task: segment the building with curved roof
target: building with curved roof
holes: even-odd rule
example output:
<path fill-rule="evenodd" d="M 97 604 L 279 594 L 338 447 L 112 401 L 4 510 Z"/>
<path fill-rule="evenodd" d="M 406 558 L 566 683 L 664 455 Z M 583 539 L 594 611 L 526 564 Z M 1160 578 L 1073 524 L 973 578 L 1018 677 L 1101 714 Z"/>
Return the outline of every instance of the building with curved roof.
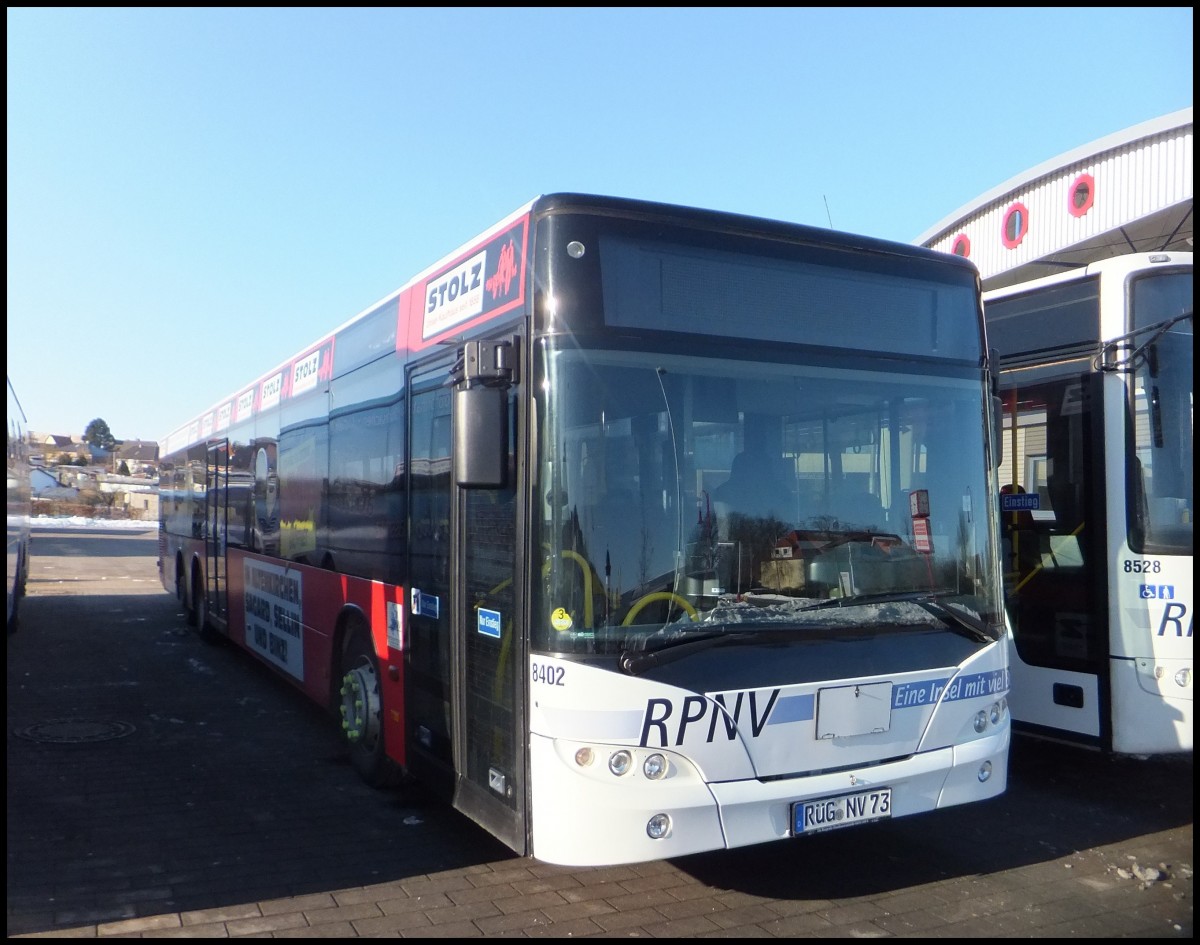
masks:
<path fill-rule="evenodd" d="M 1105 258 L 1133 252 L 1193 251 L 1193 120 L 1191 107 L 1120 131 L 1038 165 L 980 196 L 916 238 L 916 244 L 970 258 L 979 269 L 985 290 L 1015 284 Z"/>

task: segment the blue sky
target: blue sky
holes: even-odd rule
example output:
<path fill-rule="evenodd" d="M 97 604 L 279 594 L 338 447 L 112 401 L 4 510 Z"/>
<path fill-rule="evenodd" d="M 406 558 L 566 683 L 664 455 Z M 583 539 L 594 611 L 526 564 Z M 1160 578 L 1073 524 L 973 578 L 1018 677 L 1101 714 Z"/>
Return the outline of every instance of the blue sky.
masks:
<path fill-rule="evenodd" d="M 1131 126 L 1193 105 L 1192 8 L 794 8 L 102 9 L 7 8 L 8 229 L 7 320 L 8 371 L 35 431 L 79 435 L 97 417 L 120 439 L 158 439 L 408 281 L 411 277 L 541 192 L 583 191 L 735 211 L 907 242 L 980 195 L 1037 164 Z"/>

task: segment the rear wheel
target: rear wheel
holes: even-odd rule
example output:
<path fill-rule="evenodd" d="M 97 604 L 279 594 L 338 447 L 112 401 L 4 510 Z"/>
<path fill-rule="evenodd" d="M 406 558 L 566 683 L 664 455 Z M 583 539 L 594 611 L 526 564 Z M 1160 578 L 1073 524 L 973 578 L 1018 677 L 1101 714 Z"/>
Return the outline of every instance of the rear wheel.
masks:
<path fill-rule="evenodd" d="M 341 725 L 352 765 L 366 783 L 376 787 L 399 784 L 400 772 L 398 766 L 387 757 L 384 748 L 383 715 L 383 700 L 377 661 L 371 646 L 367 628 L 359 621 L 347 631 L 342 656 L 338 700 Z"/>
<path fill-rule="evenodd" d="M 210 644 L 218 643 L 223 638 L 209 623 L 208 608 L 203 580 L 200 570 L 197 566 L 193 571 L 192 590 L 192 607 L 189 613 L 192 618 L 189 622 L 196 628 L 201 639 Z"/>
<path fill-rule="evenodd" d="M 185 572 L 182 561 L 177 561 L 175 580 L 176 598 L 184 609 L 187 625 L 196 626 L 196 613 L 194 605 L 195 598 L 193 593 L 192 602 L 188 599 L 186 579 Z"/>
<path fill-rule="evenodd" d="M 19 620 L 19 609 L 21 600 L 25 594 L 26 584 L 24 558 L 18 564 L 17 577 L 11 595 L 11 604 L 7 624 L 7 634 L 12 635 L 17 631 Z"/>

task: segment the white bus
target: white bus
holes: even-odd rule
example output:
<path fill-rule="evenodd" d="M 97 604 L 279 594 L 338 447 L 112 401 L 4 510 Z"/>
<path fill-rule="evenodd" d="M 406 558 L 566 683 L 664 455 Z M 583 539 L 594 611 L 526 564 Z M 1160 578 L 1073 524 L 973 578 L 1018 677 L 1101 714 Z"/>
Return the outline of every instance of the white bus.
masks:
<path fill-rule="evenodd" d="M 12 385 L 11 378 L 7 378 L 7 554 L 7 625 L 9 635 L 17 630 L 20 602 L 25 593 L 29 564 L 31 512 L 31 458 L 26 417 Z"/>
<path fill-rule="evenodd" d="M 228 637 L 340 717 L 353 766 L 373 785 L 418 778 L 517 852 L 566 866 L 629 863 L 749 845 L 993 798 L 1005 791 L 1009 743 L 1008 662 L 999 541 L 995 382 L 986 354 L 978 272 L 969 261 L 920 248 L 733 214 L 571 193 L 539 197 L 334 330 L 186 421 L 162 444 L 161 577 L 205 636 Z M 202 358 L 182 358 L 172 399 L 183 401 L 233 334 Z"/>
<path fill-rule="evenodd" d="M 1137 755 L 1191 751 L 1193 718 L 1193 278 L 1191 253 L 1165 252 L 1122 256 L 984 294 L 988 340 L 1000 353 L 1005 451 L 1000 477 L 1008 597 L 1014 647 L 1012 708 L 1014 729 L 1117 753 Z"/>

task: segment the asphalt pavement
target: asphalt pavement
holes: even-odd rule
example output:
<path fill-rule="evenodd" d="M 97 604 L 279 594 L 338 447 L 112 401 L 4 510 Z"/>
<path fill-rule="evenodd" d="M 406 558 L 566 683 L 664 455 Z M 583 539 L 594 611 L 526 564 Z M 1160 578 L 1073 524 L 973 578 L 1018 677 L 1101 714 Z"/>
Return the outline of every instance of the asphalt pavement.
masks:
<path fill-rule="evenodd" d="M 633 866 L 568 869 L 517 856 L 451 809 L 414 793 L 374 790 L 359 781 L 343 752 L 332 719 L 243 651 L 201 641 L 157 579 L 154 532 L 37 530 L 20 627 L 8 640 L 8 933 L 10 937 L 921 937 L 1192 938 L 1192 755 L 1154 759 L 1116 758 L 1018 738 L 1013 744 L 1008 792 L 993 801 L 795 840 Z"/>

